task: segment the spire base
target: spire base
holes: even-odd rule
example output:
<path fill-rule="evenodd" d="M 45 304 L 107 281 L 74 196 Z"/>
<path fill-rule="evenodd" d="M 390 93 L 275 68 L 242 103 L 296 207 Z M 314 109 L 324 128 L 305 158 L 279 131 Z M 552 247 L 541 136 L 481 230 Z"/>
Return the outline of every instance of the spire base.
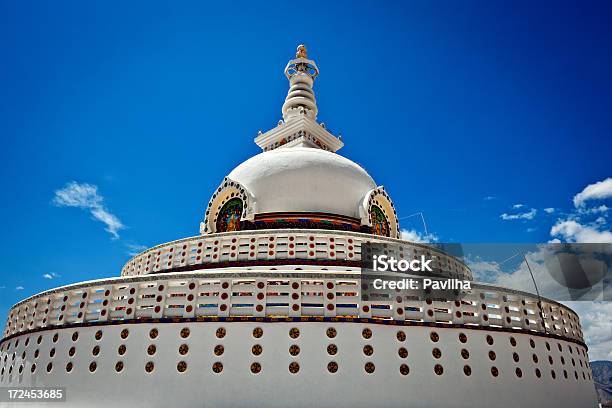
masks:
<path fill-rule="evenodd" d="M 281 123 L 275 128 L 255 138 L 255 143 L 264 151 L 268 151 L 280 148 L 288 148 L 296 146 L 310 147 L 335 152 L 344 146 L 344 143 L 326 129 L 307 114 L 297 115 L 290 121 Z"/>

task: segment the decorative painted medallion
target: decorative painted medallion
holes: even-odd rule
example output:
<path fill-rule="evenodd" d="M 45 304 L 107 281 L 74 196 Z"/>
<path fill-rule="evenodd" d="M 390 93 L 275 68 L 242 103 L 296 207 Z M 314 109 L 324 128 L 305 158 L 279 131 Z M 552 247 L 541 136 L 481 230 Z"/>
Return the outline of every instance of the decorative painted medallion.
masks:
<path fill-rule="evenodd" d="M 389 225 L 385 215 L 381 209 L 377 206 L 373 205 L 371 209 L 370 217 L 372 226 L 373 233 L 376 235 L 389 237 L 390 235 Z"/>
<path fill-rule="evenodd" d="M 240 230 L 240 220 L 243 209 L 243 201 L 239 198 L 232 198 L 224 204 L 219 213 L 216 223 L 216 232 L 221 232 L 236 231 Z"/>

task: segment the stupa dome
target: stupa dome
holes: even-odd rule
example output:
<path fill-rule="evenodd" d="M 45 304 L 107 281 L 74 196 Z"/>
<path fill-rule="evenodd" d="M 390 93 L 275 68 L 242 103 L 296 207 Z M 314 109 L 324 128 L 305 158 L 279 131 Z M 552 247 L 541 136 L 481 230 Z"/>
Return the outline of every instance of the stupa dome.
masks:
<path fill-rule="evenodd" d="M 256 213 L 301 212 L 327 213 L 355 218 L 361 218 L 359 208 L 364 198 L 369 192 L 377 187 L 373 179 L 361 166 L 338 154 L 316 148 L 306 147 L 290 147 L 277 149 L 261 153 L 240 164 L 228 175 L 228 179 L 240 183 L 254 196 L 256 204 Z"/>

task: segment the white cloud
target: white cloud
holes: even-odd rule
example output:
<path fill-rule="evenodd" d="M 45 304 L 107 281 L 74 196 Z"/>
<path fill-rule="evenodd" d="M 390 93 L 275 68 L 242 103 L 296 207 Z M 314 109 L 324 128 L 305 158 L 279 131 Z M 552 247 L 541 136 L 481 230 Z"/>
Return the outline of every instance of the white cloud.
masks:
<path fill-rule="evenodd" d="M 489 201 L 494 200 L 497 198 L 494 196 L 486 196 L 482 198 L 484 199 L 482 200 Z"/>
<path fill-rule="evenodd" d="M 52 272 L 53 273 L 47 273 L 43 274 L 43 278 L 51 280 L 52 279 L 60 277 L 60 275 L 56 273 Z"/>
<path fill-rule="evenodd" d="M 585 243 L 612 243 L 612 232 L 608 231 L 602 230 L 594 226 L 585 225 L 573 220 L 560 220 L 552 227 L 550 232 L 551 236 L 563 238 L 566 242 Z"/>
<path fill-rule="evenodd" d="M 591 184 L 586 187 L 579 193 L 574 196 L 573 200 L 575 207 L 579 207 L 584 205 L 585 201 L 595 199 L 603 199 L 607 198 L 612 197 L 612 178 L 606 178 L 608 179 Z"/>
<path fill-rule="evenodd" d="M 436 235 L 431 233 L 427 234 L 422 234 L 414 229 L 410 230 L 405 230 L 405 229 L 401 231 L 401 239 L 412 242 L 419 243 L 428 243 L 435 242 L 439 239 Z"/>
<path fill-rule="evenodd" d="M 607 219 L 610 208 L 603 204 L 595 207 L 587 208 L 586 202 L 590 200 L 603 199 L 612 197 L 612 177 L 605 180 L 588 185 L 579 193 L 574 196 L 573 201 L 576 209 L 569 213 L 559 213 L 564 217 L 558 219 L 555 225 L 551 227 L 550 234 L 553 239 L 550 242 L 591 243 L 612 243 L 612 232 L 610 231 Z M 543 210 L 549 212 L 547 208 Z"/>
<path fill-rule="evenodd" d="M 536 209 L 532 208 L 531 210 L 527 212 L 514 214 L 510 214 L 504 213 L 499 216 L 503 220 L 518 220 L 522 219 L 526 220 L 530 220 L 534 219 L 537 213 Z"/>
<path fill-rule="evenodd" d="M 18 286 L 14 288 L 16 289 L 14 290 L 20 291 L 26 289 L 22 286 Z"/>
<path fill-rule="evenodd" d="M 480 282 L 489 283 L 493 284 L 497 282 L 499 276 L 503 273 L 500 268 L 500 266 L 497 262 L 489 261 L 485 261 L 479 258 L 474 260 L 466 256 L 465 260 L 473 274 L 475 282 Z"/>
<path fill-rule="evenodd" d="M 504 271 L 501 267 L 501 263 L 494 261 L 488 261 L 480 259 L 472 260 L 468 257 L 465 258 L 474 275 L 475 280 L 493 284 L 507 288 L 534 293 L 535 291 L 531 274 L 523 261 L 511 271 Z M 555 284 L 546 270 L 537 266 L 536 260 L 542 260 L 542 255 L 538 252 L 528 254 L 534 276 L 539 285 L 540 291 L 544 292 L 540 286 L 545 282 L 551 282 Z M 546 288 L 545 293 L 551 293 L 551 288 Z M 564 288 L 560 287 L 560 289 L 564 289 L 566 293 L 568 291 Z M 552 292 L 556 292 L 556 286 Z"/>
<path fill-rule="evenodd" d="M 578 213 L 582 215 L 588 215 L 602 213 L 606 213 L 610 208 L 605 205 L 600 205 L 599 207 L 595 207 L 587 209 L 583 208 L 578 208 Z"/>
<path fill-rule="evenodd" d="M 553 299 L 568 299 L 570 295 L 566 286 L 557 279 L 555 269 L 559 268 L 558 251 L 559 246 L 555 245 L 539 245 L 535 248 L 525 253 L 524 257 L 526 257 L 529 263 L 529 268 L 523 260 L 509 271 L 505 271 L 496 275 L 495 284 L 505 287 L 535 293 L 535 288 L 533 282 L 534 278 L 537 283 L 539 292 L 545 297 Z M 596 267 L 591 267 L 589 276 L 593 281 L 593 286 L 590 293 L 595 296 L 603 296 L 603 291 L 602 283 L 596 284 L 598 277 L 601 278 L 599 271 Z M 588 297 L 584 292 L 582 296 Z"/>
<path fill-rule="evenodd" d="M 128 255 L 130 256 L 134 256 L 140 253 L 148 248 L 147 246 L 133 243 L 127 243 L 126 246 L 128 249 Z"/>
<path fill-rule="evenodd" d="M 555 209 L 556 208 L 550 207 L 548 208 L 544 208 L 544 210 L 547 214 L 551 214 L 554 213 Z"/>
<path fill-rule="evenodd" d="M 520 204 L 515 204 L 511 207 L 514 209 L 518 209 L 521 208 L 525 206 L 526 205 L 522 204 L 518 203 Z"/>
<path fill-rule="evenodd" d="M 105 208 L 103 202 L 103 198 L 98 192 L 98 186 L 85 183 L 80 184 L 74 181 L 67 184 L 61 189 L 55 191 L 55 196 L 53 200 L 54 204 L 61 207 L 73 207 L 89 210 L 94 219 L 100 221 L 106 225 L 106 229 L 115 239 L 119 238 L 118 231 L 125 228 L 119 219 Z"/>

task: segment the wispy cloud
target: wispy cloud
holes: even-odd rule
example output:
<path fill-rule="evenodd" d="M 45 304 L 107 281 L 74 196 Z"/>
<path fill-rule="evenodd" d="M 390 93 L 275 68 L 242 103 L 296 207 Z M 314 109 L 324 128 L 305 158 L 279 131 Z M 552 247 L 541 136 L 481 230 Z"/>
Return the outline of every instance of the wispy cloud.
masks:
<path fill-rule="evenodd" d="M 587 200 L 599 199 L 603 199 L 612 197 L 612 178 L 607 178 L 607 179 L 588 185 L 579 193 L 574 196 L 573 201 L 575 207 L 579 207 L 584 205 Z"/>
<path fill-rule="evenodd" d="M 20 291 L 26 289 L 22 286 L 16 286 L 15 289 L 16 291 Z"/>
<path fill-rule="evenodd" d="M 499 216 L 503 220 L 530 220 L 534 219 L 537 213 L 536 209 L 532 208 L 530 211 L 521 213 L 512 214 L 504 213 Z"/>
<path fill-rule="evenodd" d="M 483 197 L 484 202 L 485 201 L 489 201 L 494 200 L 498 197 L 492 196 L 487 196 Z"/>
<path fill-rule="evenodd" d="M 52 279 L 54 279 L 59 277 L 62 276 L 54 272 L 51 273 L 47 273 L 43 274 L 43 278 L 51 280 Z"/>
<path fill-rule="evenodd" d="M 522 204 L 518 203 L 520 204 L 515 204 L 511 207 L 514 209 L 519 209 L 525 206 L 526 205 Z"/>
<path fill-rule="evenodd" d="M 126 246 L 128 250 L 128 255 L 133 256 L 137 255 L 143 251 L 148 248 L 147 246 L 134 243 L 126 243 Z"/>
<path fill-rule="evenodd" d="M 555 208 L 551 207 L 550 207 L 542 209 L 548 214 L 551 214 L 555 212 Z"/>
<path fill-rule="evenodd" d="M 412 242 L 419 243 L 429 243 L 438 241 L 438 237 L 432 233 L 424 234 L 414 229 L 410 230 L 405 229 L 401 231 L 401 239 Z"/>
<path fill-rule="evenodd" d="M 606 213 L 610 208 L 605 205 L 599 205 L 601 206 L 590 208 L 585 208 L 581 207 L 577 210 L 579 214 L 583 215 L 600 214 Z"/>
<path fill-rule="evenodd" d="M 107 210 L 103 203 L 104 199 L 98 192 L 98 187 L 94 185 L 86 183 L 78 183 L 73 181 L 67 184 L 63 188 L 56 191 L 53 201 L 54 204 L 60 207 L 71 207 L 83 209 L 89 211 L 93 218 L 105 224 L 107 230 L 115 239 L 119 238 L 118 231 L 125 228 L 118 218 Z"/>

